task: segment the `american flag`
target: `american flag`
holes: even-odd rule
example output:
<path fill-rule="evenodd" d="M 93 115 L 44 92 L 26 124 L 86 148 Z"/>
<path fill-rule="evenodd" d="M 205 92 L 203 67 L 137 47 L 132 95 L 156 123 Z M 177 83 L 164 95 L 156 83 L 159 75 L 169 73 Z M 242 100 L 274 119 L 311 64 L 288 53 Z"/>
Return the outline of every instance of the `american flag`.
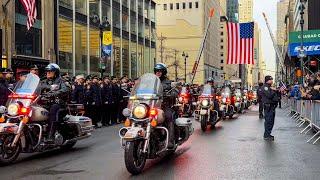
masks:
<path fill-rule="evenodd" d="M 228 55 L 227 64 L 254 64 L 254 22 L 244 23 L 236 23 L 229 22 L 227 23 L 228 41 Z"/>
<path fill-rule="evenodd" d="M 281 81 L 280 84 L 280 88 L 279 86 L 280 91 L 285 91 L 287 89 L 285 84 Z"/>
<path fill-rule="evenodd" d="M 33 25 L 35 22 L 37 15 L 36 4 L 36 0 L 20 0 L 20 1 L 22 4 L 27 14 L 27 29 L 30 30 L 30 29 Z"/>

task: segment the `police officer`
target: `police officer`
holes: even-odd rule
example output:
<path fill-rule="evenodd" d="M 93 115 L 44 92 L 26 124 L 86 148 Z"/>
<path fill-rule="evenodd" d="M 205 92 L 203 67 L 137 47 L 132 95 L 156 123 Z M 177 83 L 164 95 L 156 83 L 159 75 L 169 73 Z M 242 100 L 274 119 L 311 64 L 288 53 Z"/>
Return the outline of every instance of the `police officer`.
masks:
<path fill-rule="evenodd" d="M 170 95 L 165 92 L 169 92 L 171 89 L 171 81 L 167 77 L 167 67 L 165 64 L 161 63 L 157 63 L 154 68 L 154 73 L 161 81 L 162 87 L 163 85 L 163 90 L 166 94 L 166 96 L 164 96 L 162 107 L 164 111 L 166 124 L 169 132 L 169 137 L 168 148 L 173 148 L 175 144 L 174 122 L 175 116 L 174 118 L 175 113 L 174 110 L 173 110 L 170 108 L 174 102 L 176 97 L 178 93 L 175 91 L 171 91 Z"/>
<path fill-rule="evenodd" d="M 259 86 L 257 92 L 257 100 L 259 104 L 259 118 L 262 119 L 263 117 L 263 106 L 262 97 L 263 87 L 263 83 L 260 79 L 258 84 Z"/>
<path fill-rule="evenodd" d="M 54 136 L 57 126 L 57 124 L 59 120 L 59 116 L 61 112 L 62 109 L 64 109 L 68 100 L 67 97 L 70 90 L 67 86 L 64 80 L 61 78 L 60 73 L 60 68 L 57 64 L 53 63 L 51 63 L 45 68 L 46 74 L 46 79 L 41 82 L 41 86 L 44 91 L 43 95 L 49 99 L 49 101 L 48 102 L 44 102 L 44 106 L 49 109 L 49 127 L 48 125 L 49 132 L 47 141 L 52 143 L 54 140 Z"/>
<path fill-rule="evenodd" d="M 274 125 L 275 114 L 275 110 L 277 106 L 279 99 L 277 94 L 277 90 L 275 88 L 271 87 L 273 83 L 273 78 L 270 76 L 266 76 L 265 79 L 265 83 L 263 87 L 262 96 L 262 101 L 264 105 L 265 122 L 265 126 L 264 139 L 267 140 L 273 141 L 274 140 L 274 136 L 271 135 L 272 130 Z"/>

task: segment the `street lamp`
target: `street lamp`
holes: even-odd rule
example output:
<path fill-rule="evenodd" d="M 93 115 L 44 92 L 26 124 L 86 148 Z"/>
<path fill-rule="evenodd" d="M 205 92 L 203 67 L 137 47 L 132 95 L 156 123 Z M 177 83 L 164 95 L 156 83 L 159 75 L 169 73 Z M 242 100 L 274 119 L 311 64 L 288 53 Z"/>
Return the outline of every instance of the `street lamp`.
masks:
<path fill-rule="evenodd" d="M 300 4 L 299 8 L 300 12 L 300 17 L 301 33 L 301 44 L 298 57 L 300 58 L 300 63 L 302 74 L 301 79 L 301 83 L 302 85 L 304 80 L 303 77 L 303 61 L 306 56 L 306 53 L 304 51 L 304 45 L 303 47 L 304 40 L 304 36 L 303 38 L 304 32 L 303 34 L 304 26 L 304 14 L 305 6 L 307 2 L 307 0 L 300 0 Z"/>
<path fill-rule="evenodd" d="M 103 74 L 106 68 L 106 63 L 102 56 L 103 44 L 103 31 L 106 30 L 110 30 L 110 23 L 107 17 L 105 16 L 100 19 L 98 15 L 93 15 L 91 18 L 93 23 L 98 25 L 100 33 L 100 45 L 101 49 L 100 54 L 100 67 L 101 79 L 103 76 Z"/>
<path fill-rule="evenodd" d="M 184 58 L 185 72 L 185 81 L 186 83 L 187 69 L 186 62 L 188 57 L 189 57 L 187 53 L 183 52 L 182 55 Z"/>

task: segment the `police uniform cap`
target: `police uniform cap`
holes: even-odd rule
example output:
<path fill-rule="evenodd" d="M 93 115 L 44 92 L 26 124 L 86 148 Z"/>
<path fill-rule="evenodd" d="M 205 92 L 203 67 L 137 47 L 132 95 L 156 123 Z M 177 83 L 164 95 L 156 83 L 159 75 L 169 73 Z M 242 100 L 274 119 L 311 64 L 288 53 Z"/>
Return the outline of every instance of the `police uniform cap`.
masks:
<path fill-rule="evenodd" d="M 77 74 L 76 79 L 85 79 L 84 75 L 78 75 Z"/>
<path fill-rule="evenodd" d="M 265 77 L 265 83 L 269 81 L 269 80 L 273 80 L 272 76 L 268 76 L 270 75 L 266 76 Z"/>

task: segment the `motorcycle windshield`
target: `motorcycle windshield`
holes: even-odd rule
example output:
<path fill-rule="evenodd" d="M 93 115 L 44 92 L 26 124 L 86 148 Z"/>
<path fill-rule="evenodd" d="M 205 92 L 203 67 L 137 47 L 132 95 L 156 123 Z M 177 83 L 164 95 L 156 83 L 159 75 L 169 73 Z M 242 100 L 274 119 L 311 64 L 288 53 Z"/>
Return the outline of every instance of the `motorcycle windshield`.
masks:
<path fill-rule="evenodd" d="M 12 103 L 22 103 L 24 107 L 28 107 L 35 98 L 35 97 L 39 95 L 40 91 L 39 86 L 40 82 L 40 78 L 36 75 L 31 73 L 27 75 L 26 79 L 21 80 L 18 82 L 17 83 L 14 89 L 12 94 L 10 95 L 8 99 L 7 104 L 8 105 Z"/>
<path fill-rule="evenodd" d="M 211 96 L 215 93 L 214 92 L 213 88 L 209 85 L 207 84 L 208 85 L 204 85 L 203 90 L 201 94 L 201 96 Z"/>
<path fill-rule="evenodd" d="M 142 75 L 138 80 L 133 89 L 131 95 L 131 97 L 135 97 L 139 99 L 143 99 L 158 98 L 162 96 L 163 92 L 163 91 L 160 79 L 156 76 L 156 75 L 149 73 Z"/>
<path fill-rule="evenodd" d="M 231 93 L 231 91 L 229 87 L 225 87 L 222 92 L 222 97 L 230 97 Z"/>
<path fill-rule="evenodd" d="M 181 94 L 188 94 L 188 91 L 186 87 L 182 87 L 180 93 Z"/>

